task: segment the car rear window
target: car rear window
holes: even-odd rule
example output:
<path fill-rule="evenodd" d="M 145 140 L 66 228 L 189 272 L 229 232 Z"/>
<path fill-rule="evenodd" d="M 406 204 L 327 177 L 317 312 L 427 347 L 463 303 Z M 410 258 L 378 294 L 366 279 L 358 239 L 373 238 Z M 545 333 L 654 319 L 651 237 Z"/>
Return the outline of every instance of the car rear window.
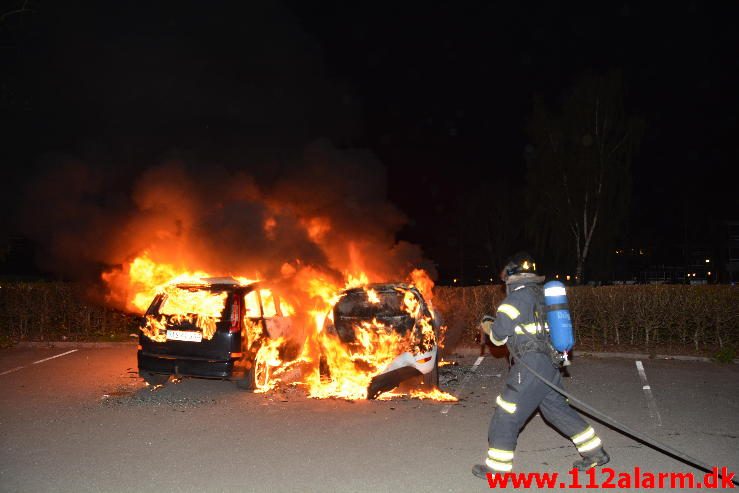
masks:
<path fill-rule="evenodd" d="M 408 333 L 415 325 L 415 320 L 405 308 L 403 301 L 406 292 L 395 290 L 384 290 L 380 291 L 368 290 L 358 290 L 346 294 L 338 301 L 334 308 L 334 326 L 341 340 L 345 342 L 353 342 L 355 338 L 355 328 L 364 322 L 378 321 L 384 326 L 402 334 Z"/>
<path fill-rule="evenodd" d="M 203 289 L 184 289 L 175 287 L 165 290 L 165 297 L 159 309 L 159 313 L 163 315 L 197 315 L 198 317 L 209 318 L 219 322 L 224 311 L 227 295 L 226 291 L 216 292 Z"/>
<path fill-rule="evenodd" d="M 347 294 L 337 303 L 335 315 L 342 317 L 372 318 L 376 317 L 381 318 L 407 315 L 407 312 L 402 308 L 403 294 L 396 291 L 392 291 L 372 292 L 372 300 L 364 290 L 359 292 Z"/>

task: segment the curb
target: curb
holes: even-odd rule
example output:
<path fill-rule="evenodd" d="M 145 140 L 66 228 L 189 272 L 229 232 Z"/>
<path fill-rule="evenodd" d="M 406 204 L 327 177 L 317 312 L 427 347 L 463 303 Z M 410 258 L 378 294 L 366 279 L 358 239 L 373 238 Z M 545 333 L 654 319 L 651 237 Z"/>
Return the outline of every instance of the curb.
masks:
<path fill-rule="evenodd" d="M 67 341 L 21 341 L 16 344 L 15 347 L 24 348 L 108 348 L 132 346 L 136 346 L 139 341 L 109 342 L 89 342 Z"/>
<path fill-rule="evenodd" d="M 575 353 L 575 357 L 613 358 L 644 360 L 673 360 L 688 361 L 715 362 L 712 358 L 699 356 L 677 355 L 670 355 L 658 354 L 653 357 L 646 353 L 600 352 L 581 351 Z M 479 347 L 462 346 L 450 351 L 450 355 L 470 356 L 472 355 L 477 356 L 480 352 Z M 735 359 L 732 363 L 739 364 L 739 359 Z"/>
<path fill-rule="evenodd" d="M 134 346 L 138 344 L 137 339 L 132 341 L 114 342 L 89 342 L 67 341 L 22 341 L 17 343 L 14 347 L 25 348 L 110 348 L 130 346 Z M 574 354 L 578 357 L 611 358 L 616 358 L 642 360 L 673 360 L 686 361 L 715 362 L 712 358 L 706 357 L 682 355 L 668 355 L 658 354 L 653 357 L 646 353 L 599 352 L 582 351 Z M 444 356 L 475 356 L 479 355 L 479 347 L 474 347 L 465 346 L 456 348 Z M 739 364 L 739 359 L 734 359 L 733 364 Z"/>

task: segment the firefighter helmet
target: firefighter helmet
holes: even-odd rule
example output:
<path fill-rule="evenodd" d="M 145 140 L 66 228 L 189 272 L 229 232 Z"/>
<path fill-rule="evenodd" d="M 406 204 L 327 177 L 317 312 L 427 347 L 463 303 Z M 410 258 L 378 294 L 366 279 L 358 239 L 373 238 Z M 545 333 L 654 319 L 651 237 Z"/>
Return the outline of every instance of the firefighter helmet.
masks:
<path fill-rule="evenodd" d="M 509 276 L 526 273 L 531 274 L 536 274 L 536 263 L 532 256 L 526 252 L 519 252 L 510 257 L 510 258 L 501 272 L 501 278 L 504 282 Z"/>

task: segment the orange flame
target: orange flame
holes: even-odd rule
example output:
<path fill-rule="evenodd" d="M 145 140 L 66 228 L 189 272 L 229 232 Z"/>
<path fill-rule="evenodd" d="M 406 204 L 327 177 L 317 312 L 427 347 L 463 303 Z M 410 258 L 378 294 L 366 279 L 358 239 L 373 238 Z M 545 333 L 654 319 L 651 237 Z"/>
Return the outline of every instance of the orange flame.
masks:
<path fill-rule="evenodd" d="M 256 298 L 247 296 L 246 314 L 242 320 L 250 342 L 260 345 L 254 360 L 258 392 L 266 392 L 278 385 L 290 369 L 300 366 L 301 376 L 297 383 L 305 386 L 310 397 L 318 398 L 337 397 L 351 400 L 366 398 L 368 385 L 399 353 L 406 351 L 426 352 L 436 341 L 431 319 L 422 313 L 420 304 L 410 291 L 403 292 L 402 308 L 418 322 L 421 331 L 414 331 L 412 336 L 406 336 L 377 320 L 358 323 L 353 326 L 356 343 L 349 346 L 323 329 L 325 323 L 334 321 L 332 308 L 340 298 L 342 290 L 366 286 L 372 277 L 363 271 L 347 272 L 344 286 L 331 280 L 321 271 L 296 261 L 282 265 L 281 274 L 303 294 L 299 314 L 293 306 L 267 289 L 260 289 L 259 293 L 264 306 L 279 306 L 283 316 L 293 316 L 307 324 L 305 341 L 298 357 L 287 362 L 282 356 L 287 340 L 283 337 L 269 339 L 263 332 L 261 324 L 252 322 L 248 315 L 258 313 L 263 307 L 252 305 Z M 226 299 L 226 294 L 176 288 L 183 283 L 198 284 L 211 277 L 207 272 L 180 268 L 172 264 L 155 261 L 145 252 L 118 271 L 107 272 L 103 276 L 115 296 L 125 298 L 125 305 L 132 311 L 143 313 L 156 295 L 164 296 L 158 319 L 150 315 L 142 332 L 155 341 L 165 341 L 167 323 L 187 321 L 200 330 L 204 339 L 212 338 Z M 410 276 L 427 301 L 431 298 L 433 283 L 424 270 L 415 269 Z M 327 219 L 315 218 L 305 223 L 312 237 L 321 238 L 331 227 Z M 452 401 L 456 398 L 436 389 L 411 392 L 413 398 Z M 372 304 L 381 302 L 377 292 L 368 288 L 367 297 Z M 276 226 L 275 219 L 265 220 L 264 229 L 272 231 Z M 242 277 L 234 277 L 241 285 L 256 282 Z M 264 317 L 276 316 L 275 310 L 263 312 Z"/>
<path fill-rule="evenodd" d="M 280 357 L 280 348 L 285 342 L 283 336 L 273 340 L 269 340 L 262 345 L 256 355 L 254 364 L 256 373 L 256 380 L 257 392 L 266 392 L 274 387 L 278 381 L 272 377 L 276 371 L 283 363 Z"/>

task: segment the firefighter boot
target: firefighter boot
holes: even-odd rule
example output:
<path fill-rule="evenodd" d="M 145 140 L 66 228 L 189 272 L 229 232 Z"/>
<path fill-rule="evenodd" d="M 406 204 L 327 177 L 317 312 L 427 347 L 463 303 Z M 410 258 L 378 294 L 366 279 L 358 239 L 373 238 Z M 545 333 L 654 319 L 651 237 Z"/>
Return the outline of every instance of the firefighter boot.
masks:
<path fill-rule="evenodd" d="M 475 464 L 472 469 L 472 472 L 475 476 L 483 479 L 487 479 L 487 473 L 494 474 L 502 472 L 491 468 L 485 464 Z"/>
<path fill-rule="evenodd" d="M 584 471 L 597 466 L 601 466 L 609 462 L 610 458 L 603 448 L 599 447 L 600 448 L 582 455 L 581 459 L 573 463 L 573 467 L 581 471 Z"/>

